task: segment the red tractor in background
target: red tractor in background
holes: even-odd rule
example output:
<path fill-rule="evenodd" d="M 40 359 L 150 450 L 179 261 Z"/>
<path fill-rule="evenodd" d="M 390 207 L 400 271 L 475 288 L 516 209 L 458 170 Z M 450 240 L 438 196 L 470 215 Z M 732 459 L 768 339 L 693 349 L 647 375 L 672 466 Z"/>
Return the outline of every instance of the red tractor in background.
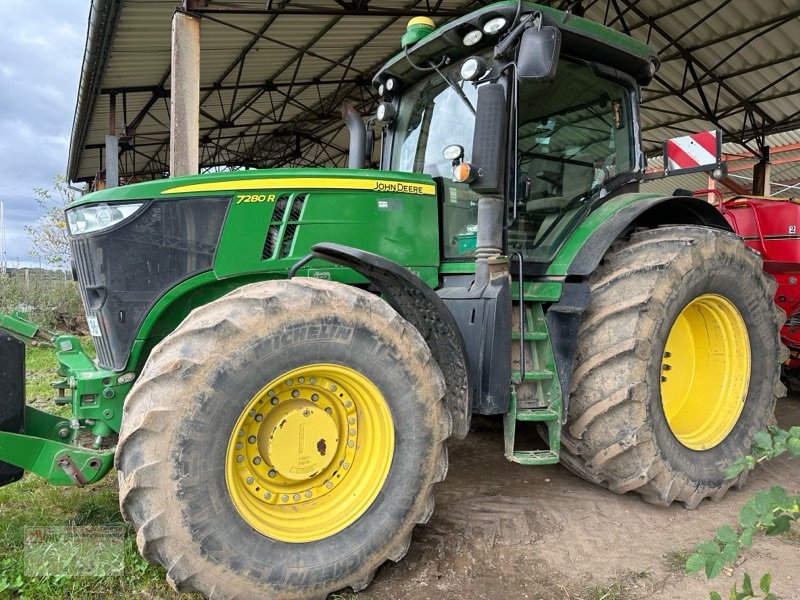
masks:
<path fill-rule="evenodd" d="M 718 190 L 696 190 L 693 195 L 714 195 L 716 199 L 713 203 L 746 244 L 762 256 L 764 270 L 776 280 L 778 285 L 775 296 L 775 303 L 786 313 L 786 320 L 781 330 L 781 339 L 791 353 L 783 367 L 783 381 L 791 391 L 800 392 L 800 242 L 800 198 L 781 198 L 737 195 L 725 201 Z"/>

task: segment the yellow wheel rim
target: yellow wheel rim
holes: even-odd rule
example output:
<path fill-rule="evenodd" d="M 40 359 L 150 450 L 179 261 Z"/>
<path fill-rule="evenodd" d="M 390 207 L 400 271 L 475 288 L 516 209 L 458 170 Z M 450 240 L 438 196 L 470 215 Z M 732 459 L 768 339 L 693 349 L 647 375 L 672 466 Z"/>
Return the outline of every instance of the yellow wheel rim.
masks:
<path fill-rule="evenodd" d="M 239 417 L 231 433 L 226 451 L 225 474 L 229 494 L 235 508 L 246 522 L 262 534 L 281 541 L 299 543 L 324 539 L 342 530 L 357 520 L 373 502 L 383 486 L 391 465 L 394 446 L 394 426 L 389 407 L 379 390 L 370 380 L 350 368 L 331 364 L 314 364 L 290 371 L 271 381 L 250 400 Z"/>
<path fill-rule="evenodd" d="M 679 314 L 669 333 L 661 366 L 661 399 L 667 422 L 673 434 L 685 446 L 694 450 L 710 449 L 722 442 L 735 426 L 743 409 L 748 389 L 751 365 L 749 338 L 744 321 L 736 307 L 726 298 L 712 293 L 693 299 Z"/>

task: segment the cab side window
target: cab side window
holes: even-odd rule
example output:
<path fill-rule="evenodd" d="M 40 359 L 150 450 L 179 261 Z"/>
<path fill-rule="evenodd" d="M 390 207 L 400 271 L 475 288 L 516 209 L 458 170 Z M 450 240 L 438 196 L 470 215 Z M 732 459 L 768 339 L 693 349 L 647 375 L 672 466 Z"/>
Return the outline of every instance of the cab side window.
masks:
<path fill-rule="evenodd" d="M 559 64 L 555 80 L 549 83 L 520 82 L 518 99 L 517 180 L 522 183 L 517 192 L 517 217 L 508 234 L 509 252 L 521 252 L 527 260 L 548 260 L 571 230 L 582 209 L 601 189 L 604 182 L 618 173 L 631 171 L 633 167 L 633 134 L 631 128 L 629 91 L 619 83 L 605 79 L 593 72 L 589 65 L 563 58 Z"/>

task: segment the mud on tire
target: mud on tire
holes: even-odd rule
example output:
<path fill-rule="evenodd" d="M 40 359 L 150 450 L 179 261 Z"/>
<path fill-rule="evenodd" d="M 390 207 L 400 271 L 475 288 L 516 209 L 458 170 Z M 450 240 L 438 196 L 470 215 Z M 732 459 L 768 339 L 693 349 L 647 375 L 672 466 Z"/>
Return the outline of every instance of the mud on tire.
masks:
<path fill-rule="evenodd" d="M 180 591 L 196 591 L 213 598 L 325 598 L 330 592 L 350 586 L 357 590 L 367 586 L 378 566 L 388 559 L 397 561 L 406 553 L 414 524 L 427 522 L 433 510 L 433 483 L 443 480 L 447 467 L 445 440 L 451 428 L 441 400 L 444 390 L 443 378 L 420 334 L 382 300 L 358 289 L 320 280 L 298 279 L 247 285 L 195 311 L 155 349 L 126 402 L 117 460 L 122 514 L 136 528 L 138 549 L 146 559 L 165 566 L 169 583 Z M 317 363 L 342 365 L 373 383 L 385 400 L 394 430 L 393 456 L 380 491 L 365 511 L 342 530 L 306 543 L 290 543 L 266 536 L 247 523 L 234 505 L 226 485 L 226 452 L 235 426 L 251 400 L 270 381 L 294 369 Z M 321 335 L 323 327 L 349 335 Z"/>
<path fill-rule="evenodd" d="M 654 504 L 667 505 L 676 500 L 693 509 L 706 497 L 719 499 L 731 486 L 744 480 L 725 481 L 725 466 L 748 452 L 753 434 L 772 423 L 776 396 L 784 394 L 779 378 L 782 355 L 778 334 L 782 316 L 772 301 L 775 283 L 763 273 L 760 259 L 730 233 L 709 228 L 681 226 L 637 232 L 612 247 L 590 279 L 591 301 L 580 325 L 567 424 L 563 438 L 562 463 L 580 476 L 619 493 L 635 491 Z M 725 438 L 709 449 L 694 450 L 681 443 L 670 427 L 663 408 L 660 388 L 665 344 L 678 315 L 691 301 L 707 294 L 726 299 L 741 314 L 749 338 L 751 366 L 745 402 L 737 421 Z"/>

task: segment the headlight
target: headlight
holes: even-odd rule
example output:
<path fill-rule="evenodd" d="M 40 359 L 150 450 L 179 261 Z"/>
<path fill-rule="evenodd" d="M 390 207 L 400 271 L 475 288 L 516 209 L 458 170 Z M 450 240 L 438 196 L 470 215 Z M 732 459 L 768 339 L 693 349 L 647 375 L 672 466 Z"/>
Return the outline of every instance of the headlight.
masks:
<path fill-rule="evenodd" d="M 383 122 L 387 123 L 391 123 L 394 118 L 396 114 L 396 109 L 391 103 L 387 102 L 383 102 L 378 105 L 376 112 L 376 116 L 377 120 Z"/>
<path fill-rule="evenodd" d="M 135 213 L 145 203 L 139 202 L 137 203 L 113 204 L 109 205 L 105 203 L 74 208 L 66 210 L 67 221 L 71 235 L 81 235 L 106 229 L 118 224 Z"/>
<path fill-rule="evenodd" d="M 483 32 L 489 35 L 493 35 L 499 32 L 505 27 L 506 23 L 506 19 L 503 17 L 495 17 L 486 22 L 483 26 Z"/>
<path fill-rule="evenodd" d="M 460 76 L 462 80 L 469 81 L 473 81 L 478 79 L 485 74 L 487 68 L 484 60 L 480 57 L 468 57 L 462 64 L 460 71 Z"/>
<path fill-rule="evenodd" d="M 472 29 L 465 34 L 462 41 L 465 46 L 472 46 L 480 42 L 483 37 L 483 33 L 477 29 Z"/>

